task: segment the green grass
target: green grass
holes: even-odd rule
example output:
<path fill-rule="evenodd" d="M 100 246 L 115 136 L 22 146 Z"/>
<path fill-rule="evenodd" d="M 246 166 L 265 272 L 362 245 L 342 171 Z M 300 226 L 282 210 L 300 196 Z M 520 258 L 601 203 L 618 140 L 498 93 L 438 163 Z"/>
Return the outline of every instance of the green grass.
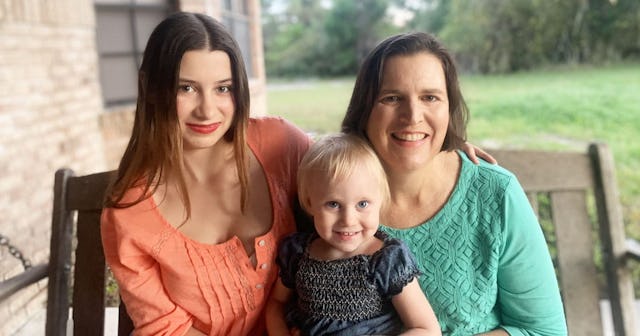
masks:
<path fill-rule="evenodd" d="M 603 141 L 608 143 L 614 155 L 625 223 L 629 236 L 640 239 L 640 172 L 640 142 L 638 138 L 640 134 L 640 64 L 625 64 L 598 68 L 586 67 L 562 68 L 495 76 L 461 76 L 463 91 L 471 112 L 471 118 L 468 128 L 470 142 L 485 148 L 507 147 L 514 148 L 535 148 L 553 150 L 584 150 L 589 141 Z M 269 82 L 268 98 L 268 110 L 271 114 L 283 116 L 309 132 L 319 133 L 336 132 L 346 109 L 353 86 L 353 78 L 325 81 L 313 80 L 295 83 L 279 82 Z"/>
<path fill-rule="evenodd" d="M 301 81 L 295 82 L 268 82 L 268 110 L 270 114 L 283 116 L 283 117 L 309 132 L 322 134 L 332 132 L 337 132 L 347 107 L 355 79 L 350 78 L 346 79 Z"/>

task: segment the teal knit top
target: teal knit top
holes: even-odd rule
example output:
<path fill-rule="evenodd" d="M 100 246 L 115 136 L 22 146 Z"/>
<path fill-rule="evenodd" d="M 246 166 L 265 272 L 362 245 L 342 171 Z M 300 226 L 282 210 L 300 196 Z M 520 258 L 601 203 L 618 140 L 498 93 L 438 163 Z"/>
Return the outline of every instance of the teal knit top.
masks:
<path fill-rule="evenodd" d="M 566 335 L 567 331 L 563 308 L 554 269 L 542 231 L 521 186 L 514 175 L 501 167 L 483 162 L 475 166 L 464 154 L 460 153 L 462 163 L 459 179 L 447 203 L 434 217 L 420 225 L 409 229 L 395 229 L 384 226 L 380 228 L 391 236 L 404 240 L 415 255 L 422 273 L 419 281 L 435 312 L 444 335 L 465 336 L 490 331 L 499 327 L 505 330 L 511 335 Z"/>

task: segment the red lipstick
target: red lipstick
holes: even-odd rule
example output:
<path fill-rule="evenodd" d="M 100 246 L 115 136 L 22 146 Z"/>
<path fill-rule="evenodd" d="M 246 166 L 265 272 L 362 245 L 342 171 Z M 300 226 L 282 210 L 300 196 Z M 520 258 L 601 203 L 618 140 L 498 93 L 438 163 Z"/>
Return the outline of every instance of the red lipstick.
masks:
<path fill-rule="evenodd" d="M 199 124 L 195 124 L 187 123 L 186 126 L 190 128 L 193 131 L 197 133 L 204 134 L 209 134 L 214 132 L 221 124 L 219 121 L 218 123 L 206 124 L 205 125 Z"/>

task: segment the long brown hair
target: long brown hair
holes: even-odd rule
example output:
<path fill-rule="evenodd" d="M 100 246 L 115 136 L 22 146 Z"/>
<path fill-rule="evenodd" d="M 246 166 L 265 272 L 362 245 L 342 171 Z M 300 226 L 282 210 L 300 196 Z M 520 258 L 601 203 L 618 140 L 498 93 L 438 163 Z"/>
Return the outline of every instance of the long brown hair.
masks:
<path fill-rule="evenodd" d="M 469 116 L 469 112 L 460 89 L 456 68 L 452 57 L 443 45 L 432 35 L 421 32 L 394 35 L 386 39 L 376 46 L 368 55 L 360 68 L 348 108 L 341 127 L 343 132 L 355 134 L 367 140 L 366 128 L 382 84 L 385 61 L 393 56 L 404 55 L 411 55 L 422 52 L 430 53 L 439 59 L 444 70 L 449 104 L 449 113 L 450 119 L 442 150 L 444 151 L 460 149 L 466 140 L 466 126 Z"/>
<path fill-rule="evenodd" d="M 179 191 L 187 213 L 186 221 L 190 216 L 191 209 L 183 171 L 183 158 L 182 135 L 177 117 L 176 100 L 181 59 L 185 52 L 193 50 L 223 51 L 230 57 L 233 85 L 232 93 L 235 107 L 232 125 L 223 137 L 224 141 L 233 142 L 234 153 L 238 175 L 241 186 L 241 208 L 244 209 L 248 195 L 246 132 L 250 108 L 250 98 L 247 74 L 238 45 L 222 24 L 207 15 L 195 13 L 179 12 L 166 17 L 152 32 L 145 49 L 138 79 L 138 95 L 133 128 L 130 140 L 119 165 L 116 178 L 111 187 L 105 202 L 105 207 L 125 208 L 136 204 L 151 196 L 165 179 L 169 172 L 176 177 Z M 124 196 L 128 189 L 141 186 L 144 191 L 136 200 L 124 202 Z"/>

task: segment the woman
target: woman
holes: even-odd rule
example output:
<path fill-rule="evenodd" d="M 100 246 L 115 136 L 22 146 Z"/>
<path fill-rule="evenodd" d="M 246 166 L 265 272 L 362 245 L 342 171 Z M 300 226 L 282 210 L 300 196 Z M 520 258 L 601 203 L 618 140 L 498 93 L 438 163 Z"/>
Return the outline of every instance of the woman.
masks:
<path fill-rule="evenodd" d="M 367 57 L 360 69 L 342 128 L 345 133 L 355 134 L 369 141 L 384 165 L 390 184 L 391 202 L 382 215 L 383 231 L 406 242 L 417 258 L 420 269 L 424 274 L 420 279 L 421 286 L 433 307 L 444 335 L 567 335 L 561 299 L 553 267 L 541 229 L 524 193 L 516 178 L 501 167 L 484 163 L 475 166 L 460 150 L 465 142 L 468 111 L 460 90 L 455 65 L 447 50 L 433 36 L 423 33 L 394 35 L 380 43 Z"/>
<path fill-rule="evenodd" d="M 263 310 L 278 269 L 274 265 L 277 243 L 281 237 L 294 231 L 293 205 L 296 200 L 296 175 L 298 163 L 311 142 L 303 132 L 281 119 L 273 118 L 249 119 L 249 83 L 238 46 L 222 25 L 211 18 L 202 14 L 178 13 L 170 16 L 158 25 L 151 35 L 145 50 L 140 71 L 138 99 L 132 136 L 121 162 L 102 215 L 102 236 L 106 259 L 118 282 L 121 296 L 135 325 L 134 335 L 259 335 L 264 333 Z"/>

